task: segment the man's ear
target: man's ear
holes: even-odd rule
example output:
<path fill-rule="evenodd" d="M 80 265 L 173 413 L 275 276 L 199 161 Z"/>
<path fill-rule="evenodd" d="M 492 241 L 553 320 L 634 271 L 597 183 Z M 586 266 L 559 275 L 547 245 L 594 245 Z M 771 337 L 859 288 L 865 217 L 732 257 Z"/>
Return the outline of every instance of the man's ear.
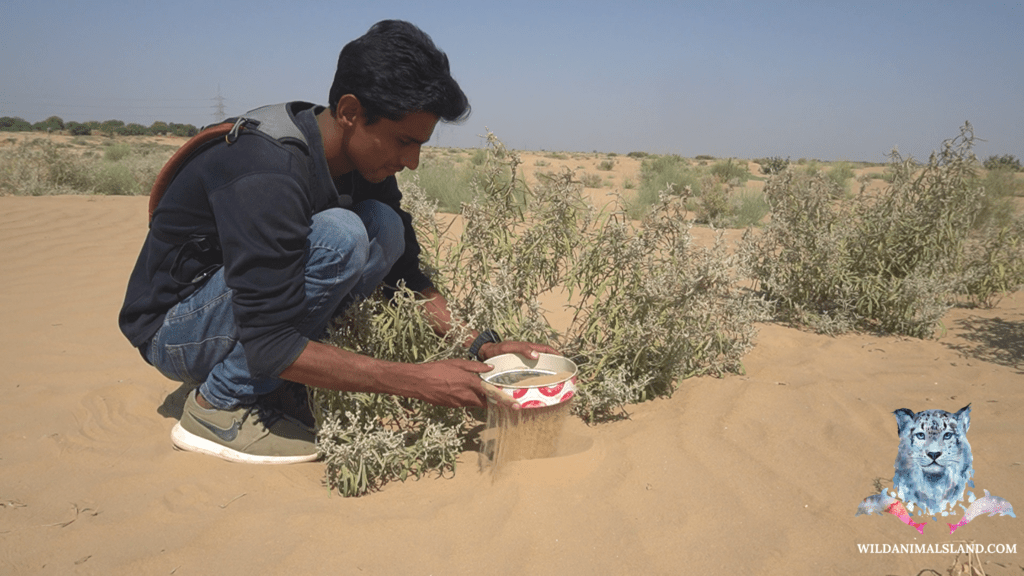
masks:
<path fill-rule="evenodd" d="M 335 120 L 345 128 L 350 128 L 355 125 L 357 119 L 363 115 L 363 111 L 361 103 L 355 95 L 349 94 L 341 96 L 334 111 Z"/>

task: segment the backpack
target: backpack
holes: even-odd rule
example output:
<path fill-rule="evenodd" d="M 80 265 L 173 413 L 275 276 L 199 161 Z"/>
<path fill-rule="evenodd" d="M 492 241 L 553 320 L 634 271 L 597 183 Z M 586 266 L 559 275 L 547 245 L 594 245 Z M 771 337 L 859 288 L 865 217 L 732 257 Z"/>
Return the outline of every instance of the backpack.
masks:
<path fill-rule="evenodd" d="M 160 171 L 150 192 L 148 213 L 150 222 L 162 197 L 173 180 L 188 161 L 223 137 L 229 146 L 233 144 L 244 131 L 257 131 L 281 142 L 288 140 L 297 141 L 308 151 L 308 143 L 305 136 L 294 122 L 288 110 L 288 104 L 277 104 L 257 108 L 241 116 L 227 119 L 220 123 L 206 127 L 190 139 L 176 151 Z"/>
<path fill-rule="evenodd" d="M 148 213 L 150 223 L 161 199 L 176 176 L 187 163 L 200 153 L 218 143 L 221 137 L 230 146 L 245 132 L 262 134 L 279 142 L 291 141 L 299 143 L 308 154 L 309 149 L 306 137 L 294 122 L 286 103 L 261 107 L 239 116 L 205 128 L 190 139 L 176 151 L 160 171 L 150 192 Z M 151 228 L 151 232 L 162 241 L 179 245 L 178 251 L 169 271 L 170 276 L 176 283 L 196 285 L 202 283 L 223 265 L 219 242 L 216 236 L 192 235 L 186 238 L 178 238 Z M 180 271 L 188 261 L 199 261 L 203 267 L 196 272 L 192 271 L 182 278 Z"/>

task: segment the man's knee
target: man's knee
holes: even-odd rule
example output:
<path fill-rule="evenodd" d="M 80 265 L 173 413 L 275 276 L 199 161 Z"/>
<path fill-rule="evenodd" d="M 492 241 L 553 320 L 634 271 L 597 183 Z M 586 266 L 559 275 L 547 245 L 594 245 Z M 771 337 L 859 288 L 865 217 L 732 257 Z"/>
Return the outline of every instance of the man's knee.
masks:
<path fill-rule="evenodd" d="M 365 227 L 357 215 L 348 210 L 337 208 L 327 210 L 314 215 L 308 246 L 307 274 L 311 268 L 323 267 L 332 269 L 339 267 L 361 269 L 367 262 L 369 251 L 369 241 Z M 332 276 L 338 272 L 329 272 Z"/>
<path fill-rule="evenodd" d="M 400 217 L 396 211 L 387 205 L 377 200 L 366 200 L 354 206 L 353 210 L 357 213 L 364 224 L 369 241 L 374 242 L 381 248 L 387 261 L 393 263 L 405 252 L 405 227 Z"/>

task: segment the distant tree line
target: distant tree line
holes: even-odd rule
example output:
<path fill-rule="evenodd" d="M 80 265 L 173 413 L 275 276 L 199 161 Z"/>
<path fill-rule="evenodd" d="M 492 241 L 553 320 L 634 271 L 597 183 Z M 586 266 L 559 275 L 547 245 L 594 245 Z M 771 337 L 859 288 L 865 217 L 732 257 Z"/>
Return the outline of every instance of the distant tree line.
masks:
<path fill-rule="evenodd" d="M 90 135 L 95 131 L 109 136 L 118 135 L 130 136 L 147 135 L 169 135 L 191 137 L 198 133 L 198 129 L 192 124 L 167 123 L 162 121 L 155 121 L 148 127 L 135 123 L 125 123 L 119 120 L 77 122 L 73 121 L 65 122 L 58 116 L 52 116 L 42 121 L 32 124 L 19 117 L 0 116 L 0 131 L 13 132 L 27 131 L 50 132 L 65 131 L 72 135 Z"/>

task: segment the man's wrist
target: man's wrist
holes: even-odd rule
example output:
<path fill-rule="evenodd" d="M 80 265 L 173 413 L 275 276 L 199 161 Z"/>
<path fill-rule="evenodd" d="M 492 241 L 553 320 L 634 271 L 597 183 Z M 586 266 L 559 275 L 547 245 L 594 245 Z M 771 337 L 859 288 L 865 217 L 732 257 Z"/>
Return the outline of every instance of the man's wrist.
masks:
<path fill-rule="evenodd" d="M 479 360 L 480 358 L 479 353 L 482 346 L 488 343 L 497 343 L 502 341 L 500 337 L 494 330 L 486 329 L 481 331 L 471 344 L 469 348 L 469 354 Z"/>

